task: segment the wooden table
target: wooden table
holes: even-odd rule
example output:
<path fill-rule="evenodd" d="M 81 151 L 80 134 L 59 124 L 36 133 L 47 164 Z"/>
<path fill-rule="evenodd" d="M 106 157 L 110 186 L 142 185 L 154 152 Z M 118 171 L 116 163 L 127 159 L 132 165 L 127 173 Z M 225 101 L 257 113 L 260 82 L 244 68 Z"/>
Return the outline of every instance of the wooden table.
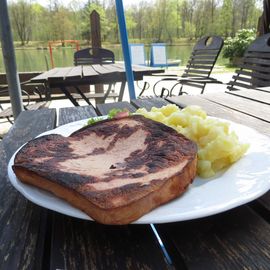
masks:
<path fill-rule="evenodd" d="M 77 120 L 106 113 L 112 108 L 128 108 L 132 111 L 139 107 L 151 108 L 153 106 L 159 107 L 169 102 L 162 99 L 143 99 L 130 102 L 121 102 L 97 105 L 97 109 L 90 106 L 66 108 L 60 109 L 58 116 L 54 109 L 44 109 L 33 112 L 28 110 L 21 114 L 12 128 L 0 144 L 1 161 L 0 159 L 0 270 L 21 269 L 128 269 L 265 269 L 270 269 L 270 196 L 269 192 L 257 200 L 229 211 L 205 218 L 168 224 L 115 226 L 107 226 L 62 215 L 38 206 L 30 202 L 17 192 L 10 184 L 7 175 L 7 163 L 14 152 L 19 146 L 43 132 L 54 128 L 56 124 L 61 125 Z M 187 96 L 173 97 L 168 100 L 182 107 L 192 104 L 200 105 L 211 115 L 228 119 L 250 126 L 264 134 L 270 135 L 270 119 L 268 106 L 259 101 L 225 93 L 219 95 Z M 165 246 L 161 245 L 153 230 L 157 232 Z"/>
<path fill-rule="evenodd" d="M 46 96 L 49 100 L 53 89 L 60 89 L 65 96 L 76 106 L 80 106 L 78 102 L 70 92 L 71 86 L 78 94 L 78 95 L 90 105 L 92 105 L 88 98 L 80 88 L 82 86 L 88 85 L 103 84 L 110 84 L 120 82 L 121 84 L 118 101 L 122 101 L 124 93 L 126 82 L 126 77 L 124 64 L 95 64 L 91 65 L 66 67 L 55 68 L 41 74 L 31 79 L 31 83 L 41 83 L 45 84 L 47 89 Z M 143 76 L 164 72 L 164 69 L 147 67 L 133 65 L 132 68 L 135 81 L 143 80 Z M 111 88 L 108 88 L 104 96 L 104 102 L 109 95 Z"/>

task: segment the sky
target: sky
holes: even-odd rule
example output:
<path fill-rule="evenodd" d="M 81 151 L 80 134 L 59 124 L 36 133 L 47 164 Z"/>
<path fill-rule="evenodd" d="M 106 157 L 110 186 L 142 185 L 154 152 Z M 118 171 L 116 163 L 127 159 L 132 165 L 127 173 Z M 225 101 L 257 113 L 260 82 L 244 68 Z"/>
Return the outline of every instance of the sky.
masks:
<path fill-rule="evenodd" d="M 35 2 L 40 4 L 44 6 L 45 7 L 49 5 L 50 1 L 51 0 L 34 0 L 31 2 Z M 67 6 L 72 2 L 74 1 L 72 0 L 59 0 L 59 2 L 66 6 Z M 129 6 L 130 4 L 134 4 L 134 0 L 123 0 L 124 7 L 125 6 Z M 83 4 L 87 2 L 87 0 L 81 0 L 80 2 Z"/>

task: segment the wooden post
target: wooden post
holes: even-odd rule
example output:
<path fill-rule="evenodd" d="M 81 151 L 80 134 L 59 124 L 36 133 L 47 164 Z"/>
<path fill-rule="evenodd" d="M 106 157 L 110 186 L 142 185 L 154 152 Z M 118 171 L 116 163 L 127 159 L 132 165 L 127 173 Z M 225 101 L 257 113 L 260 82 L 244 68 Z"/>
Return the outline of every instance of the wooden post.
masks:
<path fill-rule="evenodd" d="M 100 48 L 101 48 L 101 35 L 100 18 L 99 13 L 98 15 L 97 11 L 93 10 L 90 15 L 91 34 L 91 38 L 93 51 L 94 57 L 97 52 L 95 49 Z M 95 93 L 104 93 L 103 85 L 101 84 L 97 84 L 99 85 L 95 85 Z M 101 103 L 103 102 L 103 98 L 97 98 L 95 99 L 96 103 Z"/>
<path fill-rule="evenodd" d="M 101 43 L 101 34 L 100 21 L 100 17 L 97 11 L 93 10 L 90 15 L 91 29 L 91 33 L 92 45 L 93 49 L 98 48 L 100 48 L 102 46 Z"/>

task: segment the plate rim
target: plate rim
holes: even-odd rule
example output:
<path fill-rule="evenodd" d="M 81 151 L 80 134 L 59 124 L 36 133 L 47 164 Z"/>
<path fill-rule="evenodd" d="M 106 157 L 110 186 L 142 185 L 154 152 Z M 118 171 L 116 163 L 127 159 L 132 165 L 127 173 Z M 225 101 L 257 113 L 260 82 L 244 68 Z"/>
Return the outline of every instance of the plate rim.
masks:
<path fill-rule="evenodd" d="M 16 176 L 12 168 L 14 162 L 14 158 L 17 153 L 27 142 L 19 147 L 15 152 L 10 159 L 8 163 L 8 177 L 10 181 L 14 188 L 18 191 L 26 198 L 32 202 L 40 206 L 56 212 L 80 219 L 86 219 L 84 220 L 94 221 L 93 219 L 79 209 L 75 208 L 67 202 L 53 194 L 39 188 L 22 183 Z M 180 219 L 178 214 L 171 214 L 164 217 L 156 217 L 151 219 L 151 214 L 149 219 L 148 215 L 154 212 L 154 211 L 171 203 L 171 201 L 154 209 L 137 220 L 130 224 L 142 224 L 178 222 L 206 217 L 209 216 L 224 212 L 247 203 L 258 198 L 267 192 L 270 188 L 270 177 L 268 183 L 268 188 L 263 189 L 251 194 L 249 194 L 241 198 L 241 201 L 237 201 L 231 202 L 225 206 L 214 207 L 211 211 L 207 208 L 203 210 L 202 209 L 194 211 L 195 215 L 191 215 L 187 212 L 184 216 L 182 215 Z M 28 188 L 40 191 L 42 193 L 47 193 L 54 197 L 58 201 L 60 200 L 67 208 L 70 213 L 70 208 L 73 212 L 68 214 L 67 211 L 63 211 L 45 205 L 37 199 L 33 199 L 33 197 L 29 195 L 29 190 L 27 193 Z M 78 129 L 77 125 L 85 124 L 89 118 L 80 120 L 68 123 L 51 130 L 39 134 L 36 138 L 45 135 L 54 133 L 59 134 L 68 127 L 76 126 L 76 129 L 70 132 L 68 136 L 73 132 Z M 208 116 L 210 118 L 214 118 L 224 122 L 227 122 L 236 126 L 242 127 L 246 129 L 252 130 L 253 133 L 258 135 L 265 139 L 270 141 L 270 137 L 262 134 L 253 128 L 237 123 L 233 121 L 221 118 Z M 182 200 L 180 199 L 186 192 L 184 194 L 172 201 Z M 192 185 L 191 184 L 187 192 L 191 189 Z M 91 118 L 100 118 L 100 116 L 96 117 Z M 107 116 L 103 116 L 105 120 Z M 205 181 L 201 179 L 198 181 Z M 206 181 L 213 181 L 211 179 Z M 198 178 L 196 175 L 196 179 Z"/>

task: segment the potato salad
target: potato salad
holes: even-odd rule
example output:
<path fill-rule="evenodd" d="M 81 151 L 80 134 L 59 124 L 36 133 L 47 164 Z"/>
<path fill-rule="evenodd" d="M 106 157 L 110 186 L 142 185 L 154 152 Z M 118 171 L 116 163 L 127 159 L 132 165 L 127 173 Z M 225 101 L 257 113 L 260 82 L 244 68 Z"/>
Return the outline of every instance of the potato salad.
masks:
<path fill-rule="evenodd" d="M 198 155 L 197 174 L 201 177 L 206 178 L 214 176 L 219 171 L 229 166 L 241 158 L 248 149 L 249 145 L 244 143 L 239 142 L 238 136 L 235 132 L 230 130 L 230 123 L 213 118 L 207 116 L 206 112 L 198 106 L 188 106 L 182 109 L 173 104 L 157 108 L 153 107 L 150 112 L 143 108 L 137 110 L 136 113 L 167 125 L 171 127 L 191 140 L 195 141 L 198 146 Z"/>

